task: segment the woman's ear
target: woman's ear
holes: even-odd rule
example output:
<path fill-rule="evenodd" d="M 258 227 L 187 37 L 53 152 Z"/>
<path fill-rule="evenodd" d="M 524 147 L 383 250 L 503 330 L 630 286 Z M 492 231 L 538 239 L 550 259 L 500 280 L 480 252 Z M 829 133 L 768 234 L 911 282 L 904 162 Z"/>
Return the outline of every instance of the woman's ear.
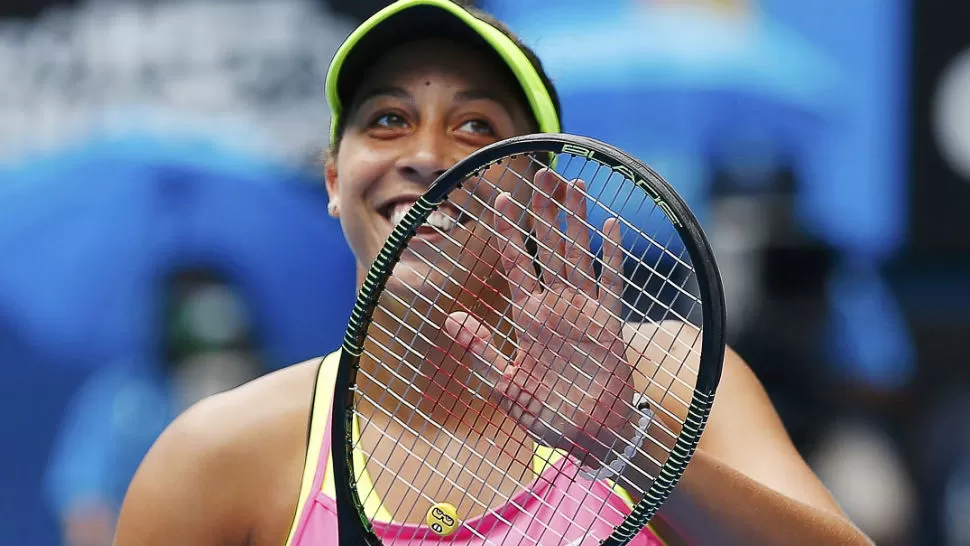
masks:
<path fill-rule="evenodd" d="M 339 206 L 338 175 L 335 157 L 331 149 L 325 152 L 324 162 L 325 184 L 329 199 L 328 213 L 335 218 L 339 216 Z"/>

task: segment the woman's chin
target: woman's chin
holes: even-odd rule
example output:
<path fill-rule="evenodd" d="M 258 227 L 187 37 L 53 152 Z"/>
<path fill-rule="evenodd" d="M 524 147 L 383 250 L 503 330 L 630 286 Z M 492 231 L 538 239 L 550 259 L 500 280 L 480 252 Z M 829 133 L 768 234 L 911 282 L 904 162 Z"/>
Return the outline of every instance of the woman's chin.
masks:
<path fill-rule="evenodd" d="M 445 273 L 419 257 L 405 253 L 400 258 L 394 266 L 393 272 L 388 281 L 388 288 L 394 287 L 394 292 L 399 295 L 408 294 L 407 301 L 413 300 L 419 294 L 426 296 L 442 293 L 446 286 L 442 283 L 446 282 Z"/>
<path fill-rule="evenodd" d="M 450 312 L 455 304 L 455 298 L 462 289 L 459 278 L 447 275 L 447 273 L 411 255 L 410 259 L 403 257 L 396 265 L 393 274 L 387 279 L 386 290 L 392 294 L 396 307 L 411 309 L 415 312 L 423 313 L 425 317 Z"/>

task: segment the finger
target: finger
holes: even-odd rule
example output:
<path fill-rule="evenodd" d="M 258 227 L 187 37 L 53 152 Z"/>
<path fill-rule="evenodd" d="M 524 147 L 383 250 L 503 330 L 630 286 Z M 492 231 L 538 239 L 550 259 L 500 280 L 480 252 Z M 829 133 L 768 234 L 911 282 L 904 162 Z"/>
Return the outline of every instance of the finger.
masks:
<path fill-rule="evenodd" d="M 445 351 L 450 355 L 469 365 L 472 372 L 493 389 L 502 381 L 503 373 L 506 367 L 506 358 L 495 347 L 492 342 L 492 333 L 488 326 L 469 313 L 461 312 L 453 312 L 446 317 L 444 327 L 445 331 L 463 351 Z"/>
<path fill-rule="evenodd" d="M 527 433 L 536 441 L 547 446 L 552 447 L 556 445 L 564 432 L 558 429 L 553 422 L 554 414 L 546 407 L 541 398 L 514 381 L 507 381 L 504 386 L 505 395 L 500 404 L 500 408 Z"/>
<path fill-rule="evenodd" d="M 624 256 L 622 248 L 622 241 L 621 222 L 616 218 L 609 218 L 604 223 L 603 252 L 603 260 L 604 264 L 600 280 L 600 300 L 602 304 L 618 315 L 622 312 L 622 292 L 624 287 L 623 276 L 623 266 Z"/>
<path fill-rule="evenodd" d="M 525 235 L 519 225 L 519 221 L 524 214 L 524 210 L 512 197 L 508 192 L 504 192 L 496 198 L 495 205 L 497 212 L 496 224 L 495 228 L 502 240 L 498 242 L 500 247 L 498 250 L 502 258 L 502 265 L 506 278 L 510 285 L 513 301 L 519 302 L 537 289 L 538 285 L 538 279 L 532 264 L 532 255 L 525 249 Z"/>
<path fill-rule="evenodd" d="M 488 341 L 492 334 L 487 326 L 472 315 L 462 312 L 455 312 L 446 317 L 445 330 L 465 352 L 471 362 L 472 371 L 485 386 L 486 392 L 477 392 L 484 398 L 493 402 L 496 406 L 522 425 L 527 428 L 534 422 L 530 413 L 535 411 L 534 405 L 537 401 L 531 397 L 529 392 L 525 390 L 513 380 L 521 371 L 514 363 L 509 361 L 495 349 L 493 344 Z"/>
<path fill-rule="evenodd" d="M 557 173 L 549 169 L 542 169 L 536 173 L 534 180 L 536 188 L 533 192 L 531 200 L 531 209 L 536 216 L 536 234 L 538 250 L 537 255 L 538 262 L 543 269 L 542 283 L 547 286 L 554 282 L 556 277 L 562 276 L 564 272 L 564 241 L 562 233 L 559 228 L 558 216 L 562 205 L 562 193 L 566 186 Z"/>
<path fill-rule="evenodd" d="M 591 267 L 590 250 L 590 239 L 587 218 L 587 204 L 584 181 L 577 179 L 568 184 L 565 203 L 567 236 L 566 241 L 566 259 L 567 277 L 571 283 L 586 293 L 590 293 L 595 285 L 594 274 Z"/>

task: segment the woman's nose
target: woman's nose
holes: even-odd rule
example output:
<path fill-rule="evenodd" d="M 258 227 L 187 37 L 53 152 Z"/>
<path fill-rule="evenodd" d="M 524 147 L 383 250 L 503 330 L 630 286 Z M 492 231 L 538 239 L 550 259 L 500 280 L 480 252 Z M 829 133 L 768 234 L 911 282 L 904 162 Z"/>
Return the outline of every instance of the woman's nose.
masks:
<path fill-rule="evenodd" d="M 449 168 L 454 163 L 448 150 L 448 136 L 442 132 L 433 130 L 429 127 L 421 130 L 412 136 L 408 146 L 397 162 L 397 167 L 406 178 L 429 185 Z"/>

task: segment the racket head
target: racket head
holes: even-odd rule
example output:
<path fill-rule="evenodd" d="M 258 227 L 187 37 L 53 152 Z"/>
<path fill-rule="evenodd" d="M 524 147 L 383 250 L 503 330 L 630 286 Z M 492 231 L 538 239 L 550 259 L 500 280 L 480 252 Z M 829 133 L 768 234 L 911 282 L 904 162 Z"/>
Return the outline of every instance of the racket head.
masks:
<path fill-rule="evenodd" d="M 371 544 L 400 543 L 381 539 L 373 506 L 376 487 L 366 467 L 375 465 L 361 447 L 369 422 L 361 425 L 362 379 L 375 371 L 361 372 L 361 358 L 368 355 L 368 346 L 378 334 L 374 315 L 386 312 L 383 307 L 396 307 L 399 315 L 410 302 L 414 315 L 422 314 L 426 323 L 439 304 L 414 290 L 412 301 L 400 296 L 388 296 L 396 289 L 387 287 L 401 274 L 401 260 L 413 252 L 425 263 L 437 260 L 436 253 L 454 270 L 462 265 L 452 252 L 414 243 L 421 229 L 427 232 L 431 215 L 449 205 L 475 222 L 474 214 L 499 214 L 493 203 L 468 189 L 469 181 L 482 182 L 494 177 L 489 173 L 514 171 L 511 163 L 527 161 L 530 166 L 526 175 L 519 173 L 520 182 L 527 182 L 534 172 L 545 167 L 558 172 L 563 180 L 572 174 L 588 177 L 588 165 L 597 170 L 585 187 L 587 194 L 600 193 L 587 208 L 592 242 L 599 236 L 599 250 L 592 262 L 597 271 L 593 276 L 602 277 L 608 235 L 594 226 L 604 217 L 623 218 L 624 212 L 601 199 L 603 191 L 628 205 L 631 195 L 653 207 L 650 217 L 668 241 L 661 245 L 632 222 L 624 224 L 624 249 L 629 238 L 632 246 L 624 251 L 624 279 L 632 277 L 646 259 L 650 278 L 661 277 L 660 291 L 672 287 L 673 292 L 692 292 L 690 309 L 676 316 L 686 324 L 693 322 L 697 335 L 689 350 L 696 359 L 690 393 L 675 417 L 677 432 L 664 440 L 663 460 L 658 460 L 649 487 L 639 492 L 639 501 L 607 535 L 594 537 L 598 543 L 613 545 L 628 544 L 658 511 L 682 475 L 695 450 L 705 426 L 720 377 L 725 348 L 725 308 L 721 281 L 713 251 L 697 219 L 677 192 L 657 172 L 618 148 L 591 138 L 564 134 L 534 134 L 504 140 L 480 149 L 445 172 L 410 209 L 394 229 L 368 271 L 354 307 L 342 347 L 333 400 L 332 433 L 332 455 L 341 544 Z M 625 319 L 635 315 L 649 323 L 652 310 L 660 309 L 662 317 L 673 312 L 655 297 L 633 286 L 634 299 L 647 298 L 647 310 L 639 309 L 626 292 Z M 448 275 L 433 267 L 426 269 L 410 267 L 411 282 L 420 277 L 423 286 L 438 287 L 448 283 Z M 450 515 L 455 506 L 436 501 L 434 491 L 419 491 L 428 504 L 427 525 L 432 525 L 432 513 Z M 412 523 L 425 517 L 425 509 L 410 505 L 403 519 Z M 532 237 L 530 252 L 537 253 L 535 231 L 523 236 L 526 246 Z M 406 487 L 421 488 L 402 477 L 391 476 Z M 369 360 L 373 363 L 396 353 L 382 346 L 384 357 Z M 670 255 L 657 259 L 651 244 Z M 459 540 L 455 534 L 444 533 L 441 542 Z M 649 242 L 646 249 L 637 249 L 638 236 Z M 468 207 L 469 199 L 465 192 L 480 202 L 478 207 Z M 605 173 L 605 179 L 595 191 L 596 177 Z M 678 243 L 675 253 L 667 249 L 675 237 Z M 659 269 L 664 257 L 670 263 L 664 273 Z M 471 253 L 463 249 L 474 237 L 461 241 L 463 255 Z M 454 513 L 459 519 L 453 526 L 461 531 L 461 513 Z M 409 538 L 427 540 L 431 533 Z M 465 271 L 465 281 L 478 277 Z M 591 212 L 598 207 L 606 210 L 597 215 Z M 393 334 L 382 327 L 384 339 Z M 508 355 L 516 352 L 514 348 L 500 351 Z M 578 164 L 583 166 L 575 173 L 569 172 Z M 416 436 L 425 436 L 429 431 L 417 431 Z M 672 281 L 678 268 L 685 269 Z M 489 505 L 487 512 L 502 508 Z M 400 362 L 389 362 L 388 367 L 398 366 Z M 663 406 L 665 402 L 653 400 L 653 404 Z M 465 381 L 474 382 L 474 372 Z M 400 395 L 394 402 L 400 410 Z M 610 190 L 611 181 L 620 189 Z M 367 376 L 372 387 L 376 378 Z M 398 510 L 389 516 L 397 520 Z M 452 202 L 463 198 L 464 205 Z M 414 341 L 420 336 L 411 330 Z M 477 289 L 488 288 L 485 281 Z M 494 388 L 494 381 L 483 385 Z M 437 346 L 423 350 L 442 350 Z M 506 292 L 504 299 L 514 299 Z"/>

